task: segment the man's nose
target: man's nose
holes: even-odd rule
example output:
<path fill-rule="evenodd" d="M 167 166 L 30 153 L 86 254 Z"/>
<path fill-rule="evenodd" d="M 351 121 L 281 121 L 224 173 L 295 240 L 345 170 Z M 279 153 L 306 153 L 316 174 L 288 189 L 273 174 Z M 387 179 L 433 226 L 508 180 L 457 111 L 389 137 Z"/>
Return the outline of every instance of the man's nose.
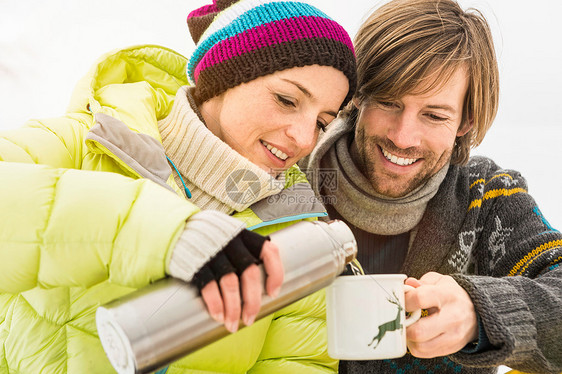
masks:
<path fill-rule="evenodd" d="M 388 130 L 387 135 L 388 139 L 392 141 L 398 148 L 405 149 L 412 147 L 417 147 L 421 145 L 422 124 L 420 124 L 416 115 L 417 114 L 405 112 L 398 114 Z"/>

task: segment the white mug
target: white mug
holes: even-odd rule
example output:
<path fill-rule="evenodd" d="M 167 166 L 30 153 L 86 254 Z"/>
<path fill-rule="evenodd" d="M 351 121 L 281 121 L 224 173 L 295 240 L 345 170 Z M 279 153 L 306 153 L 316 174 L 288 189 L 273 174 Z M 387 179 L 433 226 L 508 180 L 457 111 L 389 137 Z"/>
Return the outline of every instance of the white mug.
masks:
<path fill-rule="evenodd" d="M 403 357 L 407 353 L 406 338 L 406 328 L 418 320 L 421 315 L 421 310 L 414 311 L 409 318 L 405 318 L 404 301 L 404 293 L 413 288 L 404 284 L 407 275 L 399 274 L 373 274 L 367 275 L 339 276 L 326 290 L 326 303 L 328 342 L 328 353 L 331 358 L 349 360 L 371 360 Z"/>

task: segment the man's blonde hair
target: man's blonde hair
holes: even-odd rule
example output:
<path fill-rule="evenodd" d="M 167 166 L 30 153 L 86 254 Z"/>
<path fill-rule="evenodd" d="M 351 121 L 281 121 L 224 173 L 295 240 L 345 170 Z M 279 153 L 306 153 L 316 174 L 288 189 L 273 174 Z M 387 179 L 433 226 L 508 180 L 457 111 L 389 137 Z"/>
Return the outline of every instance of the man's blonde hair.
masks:
<path fill-rule="evenodd" d="M 384 5 L 371 14 L 361 27 L 355 39 L 358 73 L 358 89 L 355 96 L 360 101 L 397 99 L 407 94 L 421 94 L 446 83 L 458 68 L 466 68 L 469 83 L 464 105 L 461 126 L 466 125 L 468 120 L 473 125 L 472 129 L 465 135 L 457 139 L 451 160 L 451 164 L 463 164 L 468 161 L 470 149 L 480 144 L 497 114 L 499 94 L 499 72 L 490 28 L 485 18 L 478 10 L 472 9 L 465 11 L 453 0 L 394 0 Z M 350 105 L 347 113 L 355 111 Z"/>

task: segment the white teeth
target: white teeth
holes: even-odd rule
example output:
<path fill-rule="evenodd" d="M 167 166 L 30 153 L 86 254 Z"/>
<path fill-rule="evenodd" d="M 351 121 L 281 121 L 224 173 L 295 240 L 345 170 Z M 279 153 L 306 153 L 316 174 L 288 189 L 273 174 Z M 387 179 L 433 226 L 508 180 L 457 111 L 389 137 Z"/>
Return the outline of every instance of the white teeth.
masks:
<path fill-rule="evenodd" d="M 401 166 L 405 166 L 410 165 L 417 161 L 417 159 L 409 158 L 400 158 L 394 155 L 383 149 L 383 153 L 386 159 L 393 163 Z"/>
<path fill-rule="evenodd" d="M 261 141 L 262 144 L 273 154 L 280 159 L 284 161 L 288 159 L 289 156 L 280 150 L 276 149 L 278 148 L 273 147 L 264 141 Z"/>

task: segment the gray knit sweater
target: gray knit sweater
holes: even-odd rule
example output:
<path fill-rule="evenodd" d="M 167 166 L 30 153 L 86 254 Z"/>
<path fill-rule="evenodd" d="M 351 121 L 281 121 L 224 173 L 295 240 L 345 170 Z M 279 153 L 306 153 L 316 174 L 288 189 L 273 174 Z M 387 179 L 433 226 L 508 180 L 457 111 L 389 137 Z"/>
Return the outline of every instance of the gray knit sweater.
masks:
<path fill-rule="evenodd" d="M 499 364 L 530 373 L 562 373 L 562 367 L 562 244 L 562 234 L 551 226 L 542 215 L 536 203 L 528 193 L 526 181 L 517 171 L 502 169 L 489 159 L 482 157 L 473 157 L 466 166 L 451 166 L 437 193 L 428 203 L 402 268 L 403 273 L 418 278 L 430 271 L 451 275 L 470 295 L 493 347 L 486 351 L 474 354 L 460 353 L 433 359 L 419 359 L 409 355 L 399 359 L 377 361 L 351 362 L 346 369 L 348 373 L 495 373 Z M 311 173 L 319 162 L 318 157 L 304 166 Z M 336 140 L 323 138 L 321 145 L 334 144 Z M 350 135 L 351 127 L 337 137 Z"/>

